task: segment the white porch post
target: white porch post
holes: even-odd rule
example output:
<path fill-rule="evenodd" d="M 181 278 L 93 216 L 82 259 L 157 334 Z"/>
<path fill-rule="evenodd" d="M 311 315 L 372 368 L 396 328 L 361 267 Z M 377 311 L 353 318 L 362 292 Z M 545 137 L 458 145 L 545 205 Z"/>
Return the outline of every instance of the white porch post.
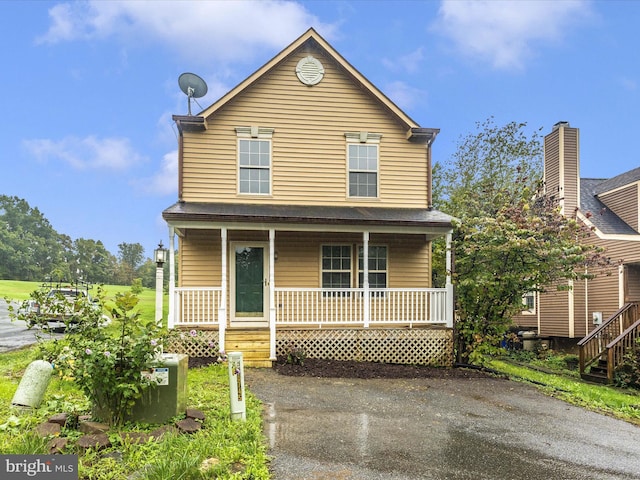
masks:
<path fill-rule="evenodd" d="M 175 256 L 175 248 L 174 243 L 175 231 L 175 227 L 169 227 L 169 286 L 168 309 L 168 316 L 167 325 L 169 329 L 174 328 L 175 322 Z"/>
<path fill-rule="evenodd" d="M 222 226 L 221 231 L 221 293 L 220 302 L 218 306 L 219 341 L 219 347 L 221 351 L 226 351 L 225 346 L 225 332 L 227 320 L 226 310 L 227 294 L 227 228 Z"/>
<path fill-rule="evenodd" d="M 364 328 L 368 328 L 370 320 L 370 306 L 369 283 L 369 276 L 368 261 L 369 257 L 368 253 L 369 245 L 369 232 L 363 232 L 363 279 L 364 301 Z"/>
<path fill-rule="evenodd" d="M 270 229 L 269 234 L 269 313 L 270 341 L 270 360 L 273 361 L 277 360 L 276 353 L 276 316 L 275 293 L 275 229 Z"/>
<path fill-rule="evenodd" d="M 452 274 L 453 267 L 452 262 L 452 231 L 446 234 L 446 286 L 445 284 L 446 292 L 446 326 L 453 329 L 454 313 Z"/>

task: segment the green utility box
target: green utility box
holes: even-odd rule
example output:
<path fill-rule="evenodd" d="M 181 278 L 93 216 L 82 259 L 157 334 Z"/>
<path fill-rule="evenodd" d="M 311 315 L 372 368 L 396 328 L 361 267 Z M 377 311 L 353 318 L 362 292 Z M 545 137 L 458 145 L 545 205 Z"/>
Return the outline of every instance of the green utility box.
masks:
<path fill-rule="evenodd" d="M 148 374 L 158 384 L 146 390 L 134 406 L 129 419 L 135 421 L 149 423 L 165 423 L 174 416 L 184 413 L 187 406 L 188 392 L 187 385 L 188 355 L 166 353 L 162 355 L 163 360 L 161 365 Z"/>

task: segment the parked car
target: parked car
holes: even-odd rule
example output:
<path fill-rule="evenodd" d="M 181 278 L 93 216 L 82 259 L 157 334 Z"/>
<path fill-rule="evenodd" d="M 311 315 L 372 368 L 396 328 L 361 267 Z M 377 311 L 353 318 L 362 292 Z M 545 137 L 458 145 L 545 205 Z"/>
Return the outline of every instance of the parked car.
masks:
<path fill-rule="evenodd" d="M 88 291 L 88 285 L 69 285 L 67 286 L 55 286 L 38 298 L 30 300 L 27 307 L 27 322 L 30 328 L 36 325 L 55 331 L 63 331 L 70 325 L 78 323 L 87 312 L 87 309 L 92 309 L 96 312 L 101 313 L 104 326 L 110 322 L 110 318 L 102 312 L 97 299 L 92 298 Z"/>

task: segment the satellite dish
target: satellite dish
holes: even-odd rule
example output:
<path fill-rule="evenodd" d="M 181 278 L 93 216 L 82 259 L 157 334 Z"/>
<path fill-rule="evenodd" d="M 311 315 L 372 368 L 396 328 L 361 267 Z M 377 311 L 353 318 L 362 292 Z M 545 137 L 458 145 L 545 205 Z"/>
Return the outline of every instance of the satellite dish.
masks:
<path fill-rule="evenodd" d="M 180 75 L 178 82 L 181 90 L 188 98 L 188 115 L 191 115 L 191 98 L 200 98 L 207 94 L 208 88 L 204 80 L 196 74 L 190 73 L 184 73 Z"/>

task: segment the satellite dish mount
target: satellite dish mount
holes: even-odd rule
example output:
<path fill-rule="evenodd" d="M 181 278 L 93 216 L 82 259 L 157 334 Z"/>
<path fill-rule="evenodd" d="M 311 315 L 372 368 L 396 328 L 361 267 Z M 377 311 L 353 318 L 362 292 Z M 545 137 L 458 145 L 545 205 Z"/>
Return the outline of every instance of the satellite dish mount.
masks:
<path fill-rule="evenodd" d="M 180 75 L 178 82 L 181 90 L 188 98 L 188 115 L 191 116 L 191 98 L 200 98 L 207 94 L 208 88 L 204 80 L 196 74 L 190 73 L 184 73 Z"/>

